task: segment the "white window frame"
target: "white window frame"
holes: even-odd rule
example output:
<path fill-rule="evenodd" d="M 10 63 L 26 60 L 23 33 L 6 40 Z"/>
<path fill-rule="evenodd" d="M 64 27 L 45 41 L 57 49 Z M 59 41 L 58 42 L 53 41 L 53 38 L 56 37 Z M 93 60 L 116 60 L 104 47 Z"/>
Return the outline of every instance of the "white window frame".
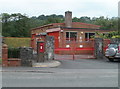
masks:
<path fill-rule="evenodd" d="M 69 42 L 70 40 L 70 32 L 76 32 L 77 34 L 76 39 L 78 39 L 78 31 L 66 31 L 65 33 L 65 39 L 67 34 L 66 33 L 69 32 Z"/>

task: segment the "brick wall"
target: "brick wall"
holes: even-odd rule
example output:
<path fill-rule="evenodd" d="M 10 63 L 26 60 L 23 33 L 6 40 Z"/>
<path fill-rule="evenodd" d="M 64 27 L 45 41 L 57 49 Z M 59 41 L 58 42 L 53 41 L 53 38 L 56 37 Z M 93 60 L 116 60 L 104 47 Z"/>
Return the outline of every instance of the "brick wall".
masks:
<path fill-rule="evenodd" d="M 2 47 L 2 65 L 3 67 L 7 67 L 8 65 L 8 46 L 5 44 L 3 44 Z"/>
<path fill-rule="evenodd" d="M 8 46 L 5 44 L 3 44 L 2 47 L 2 65 L 3 67 L 16 66 L 21 66 L 21 60 L 17 58 L 16 59 L 12 58 L 8 59 Z"/>

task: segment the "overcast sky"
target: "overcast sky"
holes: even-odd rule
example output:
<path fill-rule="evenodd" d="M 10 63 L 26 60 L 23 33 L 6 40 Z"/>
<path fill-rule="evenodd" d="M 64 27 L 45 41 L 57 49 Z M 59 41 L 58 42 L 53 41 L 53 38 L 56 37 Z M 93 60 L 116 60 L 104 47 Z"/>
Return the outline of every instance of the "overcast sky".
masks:
<path fill-rule="evenodd" d="M 73 17 L 79 17 L 83 16 L 96 17 L 102 16 L 109 17 L 117 17 L 118 15 L 118 1 L 120 0 L 0 0 L 0 13 L 19 13 L 26 14 L 31 17 L 32 16 L 38 16 L 43 14 L 46 15 L 56 14 L 59 15 L 64 15 L 64 12 L 67 11 L 72 11 L 73 15 Z"/>

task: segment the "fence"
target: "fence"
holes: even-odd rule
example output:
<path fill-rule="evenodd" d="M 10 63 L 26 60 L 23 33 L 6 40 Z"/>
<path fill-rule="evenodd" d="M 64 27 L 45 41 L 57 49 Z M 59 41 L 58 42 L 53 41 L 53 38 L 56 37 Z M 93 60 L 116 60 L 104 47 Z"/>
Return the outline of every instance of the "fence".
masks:
<path fill-rule="evenodd" d="M 8 48 L 8 58 L 20 58 L 20 49 L 18 48 Z"/>

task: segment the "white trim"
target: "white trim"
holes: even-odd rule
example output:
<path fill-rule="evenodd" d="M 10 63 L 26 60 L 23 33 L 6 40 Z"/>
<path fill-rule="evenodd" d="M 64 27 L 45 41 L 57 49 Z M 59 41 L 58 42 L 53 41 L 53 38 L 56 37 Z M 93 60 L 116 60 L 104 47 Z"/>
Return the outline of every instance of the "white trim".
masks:
<path fill-rule="evenodd" d="M 47 29 L 46 31 L 47 33 L 51 32 L 60 31 L 62 29 L 58 28 L 55 28 L 51 29 Z"/>

